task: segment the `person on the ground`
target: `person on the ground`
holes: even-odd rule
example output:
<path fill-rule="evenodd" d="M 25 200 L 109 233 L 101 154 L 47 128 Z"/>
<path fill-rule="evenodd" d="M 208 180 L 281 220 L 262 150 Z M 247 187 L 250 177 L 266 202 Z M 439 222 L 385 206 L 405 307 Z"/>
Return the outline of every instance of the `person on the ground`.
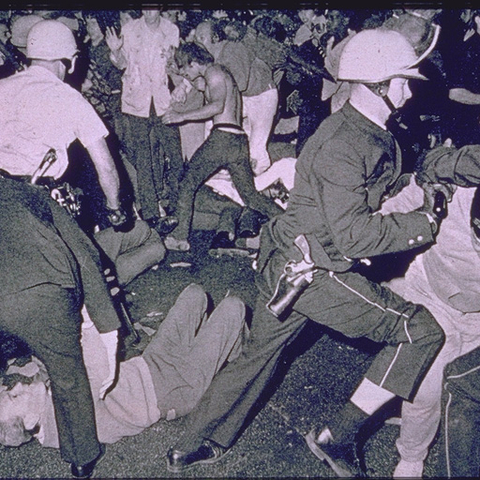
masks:
<path fill-rule="evenodd" d="M 99 231 L 94 234 L 95 241 L 112 262 L 114 266 L 117 279 L 121 286 L 125 286 L 138 276 L 149 268 L 159 263 L 164 259 L 166 252 L 165 247 L 157 231 L 153 229 L 143 220 L 137 219 L 133 224 L 132 228 L 127 231 L 120 231 L 110 227 Z"/>
<path fill-rule="evenodd" d="M 207 314 L 207 295 L 200 285 L 192 284 L 183 290 L 142 355 L 136 356 L 120 363 L 118 379 L 113 389 L 101 400 L 98 394 L 107 365 L 106 353 L 95 326 L 87 315 L 82 326 L 82 345 L 86 368 L 94 400 L 97 432 L 101 442 L 113 443 L 126 436 L 137 435 L 160 419 L 172 420 L 188 413 L 198 402 L 214 376 L 223 365 L 237 357 L 241 351 L 243 338 L 247 333 L 245 321 L 245 306 L 239 298 L 232 296 L 225 297 L 211 314 Z M 7 446 L 15 446 L 26 442 L 35 436 L 44 447 L 58 448 L 59 444 L 52 404 L 51 389 L 40 366 L 32 370 L 35 375 L 29 384 L 18 383 L 9 390 L 0 386 L 0 443 Z M 5 373 L 20 373 L 33 368 L 28 362 L 24 368 L 12 367 Z M 38 433 L 32 434 L 34 428 L 39 429 Z"/>
<path fill-rule="evenodd" d="M 167 468 L 173 472 L 182 472 L 198 464 L 218 462 L 233 444 L 257 400 L 271 379 L 284 347 L 298 335 L 309 319 L 353 338 L 365 337 L 384 344 L 358 387 L 337 416 L 309 433 L 306 438 L 308 446 L 318 458 L 327 462 L 337 475 L 352 476 L 361 472 L 361 464 L 356 456 L 356 434 L 371 415 L 395 396 L 411 399 L 420 380 L 434 359 L 444 340 L 444 334 L 432 315 L 424 306 L 412 303 L 359 273 L 360 260 L 389 253 L 406 251 L 433 243 L 441 219 L 433 210 L 433 195 L 427 192 L 423 206 L 415 213 L 382 215 L 378 211 L 387 194 L 392 195 L 401 171 L 401 158 L 398 146 L 385 125 L 393 110 L 400 107 L 410 98 L 409 79 L 424 79 L 416 67 L 418 58 L 407 39 L 397 32 L 378 29 L 363 31 L 354 36 L 344 49 L 340 61 L 339 78 L 352 83 L 351 99 L 341 110 L 327 118 L 307 142 L 297 162 L 295 180 L 286 212 L 270 221 L 263 229 L 257 265 L 259 294 L 252 322 L 252 334 L 239 359 L 220 372 L 199 404 L 189 416 L 185 433 L 167 453 Z M 282 311 L 272 309 L 285 277 L 295 267 L 305 289 Z"/>
<path fill-rule="evenodd" d="M 185 176 L 181 183 L 179 195 L 178 207 L 175 214 L 178 218 L 179 224 L 165 240 L 167 249 L 185 251 L 190 249 L 189 239 L 191 218 L 196 193 L 199 187 L 215 173 L 222 168 L 228 169 L 234 184 L 245 204 L 258 211 L 266 217 L 272 217 L 283 211 L 275 203 L 257 191 L 254 184 L 249 158 L 247 137 L 241 126 L 241 97 L 233 77 L 225 67 L 216 63 L 208 51 L 194 42 L 182 44 L 176 52 L 174 57 L 182 75 L 192 82 L 202 76 L 205 81 L 205 93 L 207 104 L 192 111 L 178 112 L 171 110 L 164 115 L 163 121 L 168 124 L 178 124 L 186 122 L 213 118 L 213 128 L 208 138 L 195 153 L 186 168 Z"/>
<path fill-rule="evenodd" d="M 126 221 L 126 215 L 119 200 L 119 178 L 115 163 L 106 144 L 108 131 L 104 124 L 88 101 L 77 91 L 64 82 L 66 75 L 74 71 L 76 62 L 77 46 L 74 36 L 69 28 L 57 20 L 41 20 L 29 30 L 27 38 L 27 56 L 31 61 L 31 65 L 24 71 L 0 81 L 0 102 L 2 106 L 0 117 L 0 168 L 13 176 L 30 177 L 49 177 L 54 183 L 61 179 L 69 164 L 67 149 L 75 140 L 79 140 L 90 156 L 97 173 L 99 182 L 105 196 L 110 222 L 118 226 Z M 54 161 L 50 164 L 41 165 L 50 148 L 54 150 L 55 156 Z"/>

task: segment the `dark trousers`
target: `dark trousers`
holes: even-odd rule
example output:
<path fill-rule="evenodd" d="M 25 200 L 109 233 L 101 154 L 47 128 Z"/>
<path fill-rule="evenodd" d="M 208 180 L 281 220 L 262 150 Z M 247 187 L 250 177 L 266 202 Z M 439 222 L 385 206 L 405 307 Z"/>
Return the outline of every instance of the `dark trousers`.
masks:
<path fill-rule="evenodd" d="M 174 208 L 178 194 L 178 184 L 183 172 L 183 162 L 180 137 L 178 126 L 165 125 L 152 109 L 149 118 L 126 115 L 129 123 L 129 129 L 127 154 L 129 162 L 136 168 L 138 187 L 139 200 L 143 219 L 147 220 L 159 216 L 158 201 L 167 200 Z"/>
<path fill-rule="evenodd" d="M 284 211 L 274 203 L 274 202 L 257 191 L 254 184 L 253 173 L 249 160 L 248 140 L 246 134 L 239 134 L 222 131 L 215 128 L 204 143 L 199 147 L 186 167 L 185 176 L 180 185 L 178 205 L 176 212 L 179 223 L 173 234 L 176 239 L 188 239 L 196 192 L 203 183 L 222 168 L 227 169 L 237 190 L 245 204 L 270 218 Z"/>
<path fill-rule="evenodd" d="M 253 317 L 250 338 L 238 360 L 230 364 L 217 375 L 198 406 L 189 416 L 186 433 L 177 446 L 181 451 L 196 448 L 205 437 L 225 447 L 231 446 L 255 403 L 268 384 L 275 371 L 280 355 L 285 347 L 298 335 L 309 319 L 338 331 L 351 338 L 365 337 L 387 344 L 377 356 L 366 375 L 373 382 L 404 398 L 409 398 L 443 343 L 444 333 L 426 308 L 406 301 L 386 288 L 371 282 L 361 275 L 349 272 L 340 274 L 324 271 L 315 273 L 315 279 L 295 304 L 292 313 L 282 322 L 272 315 L 265 306 L 284 267 L 287 260 L 278 250 L 268 262 L 257 284 L 260 291 Z"/>
<path fill-rule="evenodd" d="M 458 358 L 446 367 L 442 403 L 442 416 L 440 444 L 441 448 L 439 476 L 448 478 L 463 477 L 478 477 L 480 465 L 480 441 L 479 437 L 480 425 L 480 347 Z"/>
<path fill-rule="evenodd" d="M 199 230 L 214 230 L 217 232 L 230 232 L 235 234 L 238 221 L 244 208 L 226 196 L 222 196 L 214 192 L 210 187 L 203 185 L 198 190 L 195 198 L 194 211 L 192 222 L 192 228 Z"/>
<path fill-rule="evenodd" d="M 43 284 L 11 295 L 3 296 L 0 300 L 0 328 L 26 342 L 34 354 L 44 363 L 50 378 L 56 419 L 62 457 L 66 462 L 83 465 L 98 457 L 100 450 L 96 432 L 94 410 L 90 386 L 84 365 L 80 341 L 80 329 L 81 321 L 79 297 L 73 290 L 65 289 L 55 285 Z"/>

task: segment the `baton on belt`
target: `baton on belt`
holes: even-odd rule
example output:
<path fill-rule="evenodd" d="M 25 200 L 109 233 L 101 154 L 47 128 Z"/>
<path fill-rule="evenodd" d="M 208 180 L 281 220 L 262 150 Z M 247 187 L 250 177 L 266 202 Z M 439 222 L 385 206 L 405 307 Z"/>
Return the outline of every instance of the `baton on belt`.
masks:
<path fill-rule="evenodd" d="M 46 171 L 57 161 L 57 157 L 55 149 L 51 148 L 45 155 L 42 161 L 38 167 L 33 174 L 30 183 L 35 185 L 39 178 L 45 175 Z"/>

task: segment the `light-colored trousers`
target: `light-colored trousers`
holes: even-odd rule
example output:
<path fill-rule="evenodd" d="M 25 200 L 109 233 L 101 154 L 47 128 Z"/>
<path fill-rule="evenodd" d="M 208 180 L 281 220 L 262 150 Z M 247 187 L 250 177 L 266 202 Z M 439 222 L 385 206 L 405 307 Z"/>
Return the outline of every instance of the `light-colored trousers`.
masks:
<path fill-rule="evenodd" d="M 441 400 L 443 373 L 445 366 L 456 358 L 469 352 L 480 345 L 480 313 L 463 313 L 449 306 L 436 296 L 427 279 L 421 257 L 417 258 L 410 266 L 405 277 L 392 280 L 386 285 L 407 300 L 422 304 L 427 307 L 445 332 L 446 341 L 423 380 L 412 403 L 404 401 L 402 407 L 402 422 L 399 437 L 396 442 L 397 447 L 402 459 L 410 462 L 423 461 L 427 456 L 429 447 L 435 436 L 441 419 Z"/>
<path fill-rule="evenodd" d="M 271 164 L 271 160 L 267 150 L 267 143 L 269 139 L 278 105 L 278 92 L 276 88 L 272 88 L 258 95 L 249 97 L 243 96 L 243 127 L 249 138 L 250 159 L 255 176 L 268 169 Z"/>

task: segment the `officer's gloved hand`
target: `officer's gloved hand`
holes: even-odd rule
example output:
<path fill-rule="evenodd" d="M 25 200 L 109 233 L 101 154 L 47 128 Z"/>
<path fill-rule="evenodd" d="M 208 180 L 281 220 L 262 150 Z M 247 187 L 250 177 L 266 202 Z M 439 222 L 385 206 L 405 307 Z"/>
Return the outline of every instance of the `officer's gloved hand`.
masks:
<path fill-rule="evenodd" d="M 432 226 L 432 231 L 435 235 L 438 232 L 441 222 L 447 215 L 447 199 L 452 196 L 446 185 L 426 183 L 422 185 L 424 192 L 424 203 L 417 211 L 426 214 Z"/>
<path fill-rule="evenodd" d="M 452 167 L 454 168 L 453 156 L 457 150 L 453 145 L 451 139 L 447 139 L 442 145 L 434 147 L 429 150 L 425 150 L 419 157 L 414 167 L 414 173 L 417 184 L 421 186 L 425 183 L 435 184 L 436 183 L 443 183 L 453 175 Z"/>
<path fill-rule="evenodd" d="M 116 230 L 120 229 L 128 223 L 128 217 L 126 212 L 121 206 L 116 209 L 112 209 L 108 207 L 107 208 L 108 215 L 107 213 L 108 220 L 111 226 Z"/>

